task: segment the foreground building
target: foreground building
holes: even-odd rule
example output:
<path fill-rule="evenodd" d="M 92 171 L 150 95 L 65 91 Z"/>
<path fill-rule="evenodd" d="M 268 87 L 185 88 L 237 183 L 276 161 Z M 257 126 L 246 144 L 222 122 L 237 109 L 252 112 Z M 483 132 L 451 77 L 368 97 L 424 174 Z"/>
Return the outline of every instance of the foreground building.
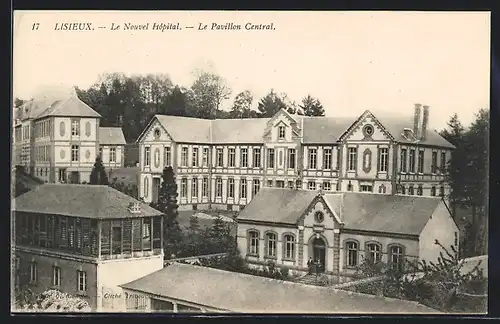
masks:
<path fill-rule="evenodd" d="M 26 102 L 18 108 L 15 113 L 13 166 L 23 166 L 28 173 L 48 183 L 75 183 L 88 182 L 90 174 L 101 144 L 99 137 L 103 136 L 105 152 L 114 148 L 115 152 L 115 162 L 109 162 L 108 167 L 123 165 L 122 155 L 124 144 L 122 140 L 123 136 L 121 128 L 108 128 L 101 130 L 99 125 L 101 116 L 90 107 L 78 98 L 74 88 L 69 94 L 50 94 Z M 116 135 L 110 141 L 106 135 L 110 132 Z"/>
<path fill-rule="evenodd" d="M 298 272 L 307 271 L 307 262 L 310 258 L 321 263 L 319 270 L 328 274 L 350 276 L 365 258 L 390 264 L 394 267 L 402 268 L 406 260 L 410 261 L 423 260 L 436 262 L 442 248 L 435 244 L 435 239 L 448 248 L 453 245 L 458 251 L 459 231 L 444 200 L 437 197 L 424 197 L 397 195 L 346 192 L 342 193 L 321 193 L 305 190 L 270 188 L 263 188 L 238 216 L 237 240 L 239 249 L 246 261 L 256 266 L 264 266 L 271 262 L 275 263 L 277 267 L 285 267 Z"/>
<path fill-rule="evenodd" d="M 93 310 L 101 311 L 112 310 L 122 307 L 120 285 L 163 268 L 162 229 L 162 213 L 108 186 L 67 184 L 43 184 L 12 200 L 13 230 L 17 284 L 29 288 L 36 293 L 41 293 L 49 289 L 57 289 L 86 299 Z"/>
<path fill-rule="evenodd" d="M 357 118 L 308 117 L 288 114 L 284 109 L 271 118 L 210 120 L 182 117 L 156 115 L 147 126 L 137 140 L 140 150 L 140 195 L 146 202 L 157 201 L 162 171 L 165 166 L 172 166 L 176 175 L 179 193 L 179 203 L 183 209 L 224 209 L 238 211 L 247 205 L 262 187 L 300 188 L 308 190 L 343 191 L 385 193 L 425 196 L 446 196 L 450 188 L 445 182 L 444 173 L 454 147 L 435 131 L 428 129 L 429 107 L 416 104 L 413 117 L 403 118 L 376 116 L 368 110 Z"/>
<path fill-rule="evenodd" d="M 439 313 L 438 311 L 411 301 L 359 294 L 325 287 L 310 286 L 233 272 L 186 264 L 174 263 L 156 272 L 121 286 L 124 292 L 123 296 L 127 311 L 132 312 L 199 313 L 211 312 L 228 313 L 305 313 L 309 314 L 318 313 L 326 314 L 339 313 L 400 313 Z"/>

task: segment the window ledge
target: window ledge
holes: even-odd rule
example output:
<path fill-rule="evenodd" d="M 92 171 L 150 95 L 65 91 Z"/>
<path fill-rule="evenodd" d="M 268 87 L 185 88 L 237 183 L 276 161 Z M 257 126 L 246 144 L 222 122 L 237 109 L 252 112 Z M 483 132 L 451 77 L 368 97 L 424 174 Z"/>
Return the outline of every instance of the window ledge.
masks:
<path fill-rule="evenodd" d="M 287 258 L 285 257 L 281 260 L 285 261 L 294 262 L 297 261 L 293 258 Z"/>
<path fill-rule="evenodd" d="M 247 257 L 254 257 L 259 258 L 259 254 L 247 253 Z"/>
<path fill-rule="evenodd" d="M 276 262 L 277 258 L 276 256 L 264 256 L 264 259 L 269 260 L 275 260 Z"/>
<path fill-rule="evenodd" d="M 84 297 L 89 297 L 88 292 L 84 291 L 77 291 L 76 294 L 77 296 Z"/>

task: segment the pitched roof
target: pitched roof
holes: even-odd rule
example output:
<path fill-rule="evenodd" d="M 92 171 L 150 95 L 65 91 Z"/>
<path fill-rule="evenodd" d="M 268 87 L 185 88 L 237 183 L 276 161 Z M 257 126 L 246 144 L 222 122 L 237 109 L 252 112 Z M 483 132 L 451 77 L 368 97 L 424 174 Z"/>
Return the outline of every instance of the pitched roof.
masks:
<path fill-rule="evenodd" d="M 119 127 L 100 127 L 99 130 L 99 143 L 102 145 L 125 145 L 126 143 L 122 129 Z"/>
<path fill-rule="evenodd" d="M 175 116 L 163 115 L 154 115 L 160 123 L 167 131 L 174 141 L 189 143 L 211 143 L 210 132 L 210 120 L 196 118 Z"/>
<path fill-rule="evenodd" d="M 47 183 L 36 187 L 32 190 L 12 200 L 12 209 L 15 211 L 63 215 L 67 216 L 102 219 L 141 217 L 162 215 L 162 213 L 154 209 L 147 204 L 141 202 L 113 188 L 103 185 L 73 184 L 51 184 Z M 131 213 L 128 209 L 130 203 L 139 203 L 141 208 L 139 213 Z"/>
<path fill-rule="evenodd" d="M 437 197 L 431 197 L 377 194 L 367 193 L 344 192 L 322 195 L 328 205 L 340 219 L 346 229 L 415 235 L 419 235 L 432 214 L 442 201 Z M 318 195 L 318 191 L 287 189 L 289 188 L 262 188 L 258 193 L 238 216 L 238 220 L 245 220 L 291 224 L 296 224 L 314 198 Z"/>
<path fill-rule="evenodd" d="M 298 116 L 298 120 L 303 119 L 303 143 L 320 144 L 324 144 L 335 143 L 346 129 L 354 122 L 354 118 L 339 117 L 341 118 L 327 117 L 312 117 Z"/>
<path fill-rule="evenodd" d="M 247 119 L 223 119 L 211 121 L 212 133 L 212 143 L 217 144 L 242 143 L 262 143 L 265 129 L 270 118 L 251 118 Z"/>
<path fill-rule="evenodd" d="M 173 263 L 156 272 L 121 286 L 122 288 L 175 299 L 187 301 L 208 307 L 234 312 L 257 313 L 402 313 L 439 313 L 438 311 L 414 302 L 349 292 L 325 287 L 311 286 L 239 273 L 192 265 Z"/>

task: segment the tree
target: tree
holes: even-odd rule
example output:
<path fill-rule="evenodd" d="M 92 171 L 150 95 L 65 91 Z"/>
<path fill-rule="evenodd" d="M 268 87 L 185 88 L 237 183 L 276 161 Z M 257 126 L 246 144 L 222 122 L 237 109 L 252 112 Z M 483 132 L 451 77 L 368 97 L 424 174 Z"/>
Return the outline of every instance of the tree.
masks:
<path fill-rule="evenodd" d="M 188 94 L 186 90 L 183 91 L 179 86 L 175 86 L 171 92 L 166 96 L 165 101 L 161 107 L 159 113 L 162 114 L 176 116 L 189 116 L 190 104 Z"/>
<path fill-rule="evenodd" d="M 14 105 L 16 108 L 19 107 L 24 104 L 25 101 L 21 99 L 17 98 L 15 98 Z"/>
<path fill-rule="evenodd" d="M 253 110 L 252 111 L 253 96 L 250 91 L 247 90 L 240 93 L 235 97 L 233 105 L 229 114 L 231 118 L 257 118 L 257 112 Z"/>
<path fill-rule="evenodd" d="M 280 97 L 275 93 L 272 88 L 269 93 L 259 101 L 258 105 L 258 109 L 260 117 L 268 118 L 273 116 L 281 109 L 287 109 L 286 105 Z"/>
<path fill-rule="evenodd" d="M 197 76 L 196 79 L 191 87 L 194 95 L 194 104 L 196 108 L 196 117 L 200 118 L 213 119 L 217 117 L 217 113 L 221 108 L 221 103 L 229 98 L 232 91 L 227 85 L 225 79 L 214 73 L 200 71 L 196 71 Z"/>
<path fill-rule="evenodd" d="M 323 107 L 321 103 L 318 99 L 314 98 L 310 95 L 307 95 L 309 96 L 302 98 L 302 102 L 299 106 L 302 110 L 305 116 L 324 116 L 325 112 Z"/>
<path fill-rule="evenodd" d="M 100 156 L 98 156 L 95 163 L 90 175 L 89 184 L 94 185 L 109 185 L 108 177 Z"/>

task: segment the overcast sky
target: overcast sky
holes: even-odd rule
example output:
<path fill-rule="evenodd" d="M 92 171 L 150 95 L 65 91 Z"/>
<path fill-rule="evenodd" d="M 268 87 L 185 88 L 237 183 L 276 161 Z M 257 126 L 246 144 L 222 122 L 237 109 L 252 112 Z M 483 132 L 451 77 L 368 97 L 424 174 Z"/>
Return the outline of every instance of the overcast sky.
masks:
<path fill-rule="evenodd" d="M 489 108 L 490 50 L 490 13 L 398 12 L 186 12 L 18 12 L 14 13 L 14 97 L 30 98 L 47 86 L 67 87 L 76 86 L 85 88 L 96 82 L 100 74 L 108 72 L 122 72 L 128 74 L 164 73 L 170 75 L 174 83 L 188 87 L 193 81 L 192 71 L 197 68 L 209 69 L 223 76 L 233 91 L 233 95 L 248 89 L 255 97 L 254 104 L 272 88 L 298 102 L 308 94 L 320 99 L 325 108 L 327 116 L 356 116 L 367 110 L 412 114 L 414 102 L 430 105 L 430 123 L 432 128 L 441 129 L 452 114 L 456 112 L 464 124 L 469 124 L 478 108 Z M 91 22 L 95 31 L 54 31 L 54 25 L 62 22 Z M 207 24 L 209 30 L 212 23 L 224 23 L 242 24 L 243 31 L 197 30 L 199 23 Z M 110 31 L 111 23 L 122 25 L 127 22 L 137 24 L 149 23 L 149 31 Z M 248 22 L 256 24 L 273 22 L 275 31 L 246 31 L 243 26 Z M 179 23 L 183 30 L 162 32 L 151 30 L 153 23 Z M 35 22 L 40 24 L 38 30 L 32 31 Z M 224 104 L 227 108 L 232 104 L 232 98 Z"/>

